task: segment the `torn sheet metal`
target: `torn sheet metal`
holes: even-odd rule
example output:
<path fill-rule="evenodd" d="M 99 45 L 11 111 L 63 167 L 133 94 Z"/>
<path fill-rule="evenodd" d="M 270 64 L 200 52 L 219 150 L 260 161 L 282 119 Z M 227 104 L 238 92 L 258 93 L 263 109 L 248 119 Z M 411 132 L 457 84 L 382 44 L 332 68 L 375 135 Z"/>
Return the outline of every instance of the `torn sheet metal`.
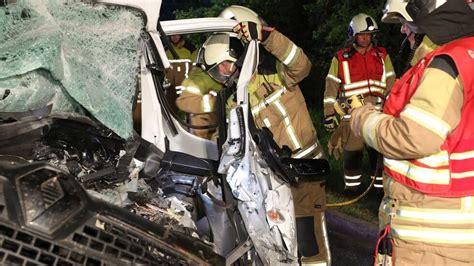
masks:
<path fill-rule="evenodd" d="M 242 216 L 249 235 L 264 265 L 283 264 L 297 264 L 296 232 L 294 210 L 290 186 L 275 175 L 262 158 L 261 153 L 247 131 L 246 133 L 248 143 L 233 139 L 224 145 L 223 154 L 218 172 L 226 175 L 226 179 L 230 186 L 234 197 L 238 199 L 238 207 Z M 238 110 L 232 108 L 229 124 L 241 124 L 231 119 L 238 119 L 238 115 L 231 115 Z M 241 157 L 236 156 L 236 150 L 241 150 L 241 145 L 245 145 L 245 154 Z M 279 217 L 273 221 L 269 219 L 268 215 L 274 215 L 278 213 Z M 228 136 L 236 136 L 231 131 Z M 245 110 L 245 104 L 242 109 Z"/>

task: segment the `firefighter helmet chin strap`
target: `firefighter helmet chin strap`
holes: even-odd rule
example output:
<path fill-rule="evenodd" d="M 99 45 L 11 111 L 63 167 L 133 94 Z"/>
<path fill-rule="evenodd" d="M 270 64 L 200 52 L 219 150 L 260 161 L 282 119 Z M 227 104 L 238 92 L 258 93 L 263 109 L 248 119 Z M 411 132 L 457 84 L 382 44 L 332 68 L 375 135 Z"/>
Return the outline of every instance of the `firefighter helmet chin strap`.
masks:
<path fill-rule="evenodd" d="M 237 68 L 227 79 L 224 83 L 223 85 L 228 88 L 231 88 L 238 79 L 239 73 L 240 72 Z"/>

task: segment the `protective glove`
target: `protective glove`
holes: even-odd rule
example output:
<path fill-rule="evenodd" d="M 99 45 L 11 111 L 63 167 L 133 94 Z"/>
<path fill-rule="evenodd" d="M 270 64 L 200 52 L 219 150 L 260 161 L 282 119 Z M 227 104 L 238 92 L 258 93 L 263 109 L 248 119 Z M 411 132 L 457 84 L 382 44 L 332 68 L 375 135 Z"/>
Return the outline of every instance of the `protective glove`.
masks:
<path fill-rule="evenodd" d="M 347 139 L 343 139 L 343 136 L 346 136 L 350 133 L 345 131 L 351 130 L 350 129 L 349 121 L 341 121 L 341 123 L 331 136 L 328 143 L 328 154 L 334 157 L 337 161 L 340 158 L 343 151 L 343 149 L 347 141 Z"/>
<path fill-rule="evenodd" d="M 329 115 L 324 118 L 324 126 L 327 132 L 333 132 L 335 130 L 338 123 L 337 118 L 336 119 L 335 115 Z"/>
<path fill-rule="evenodd" d="M 253 40 L 263 41 L 263 36 L 262 27 L 261 25 L 250 21 L 239 22 L 235 27 L 234 25 L 233 31 L 238 34 L 238 38 L 247 43 Z"/>

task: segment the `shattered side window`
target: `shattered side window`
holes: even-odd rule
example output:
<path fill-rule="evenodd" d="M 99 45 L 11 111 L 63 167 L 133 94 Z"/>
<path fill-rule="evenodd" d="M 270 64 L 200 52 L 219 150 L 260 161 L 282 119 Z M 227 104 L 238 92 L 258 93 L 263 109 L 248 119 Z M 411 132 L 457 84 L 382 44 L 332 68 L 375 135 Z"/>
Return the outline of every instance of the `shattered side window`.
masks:
<path fill-rule="evenodd" d="M 66 112 L 89 113 L 124 139 L 130 137 L 133 131 L 132 116 L 132 107 L 135 94 L 139 60 L 138 38 L 143 27 L 143 20 L 138 12 L 127 8 L 87 4 L 76 1 L 47 0 L 43 1 L 8 1 L 0 7 L 0 111 L 10 112 L 33 110 L 51 104 L 53 112 Z"/>

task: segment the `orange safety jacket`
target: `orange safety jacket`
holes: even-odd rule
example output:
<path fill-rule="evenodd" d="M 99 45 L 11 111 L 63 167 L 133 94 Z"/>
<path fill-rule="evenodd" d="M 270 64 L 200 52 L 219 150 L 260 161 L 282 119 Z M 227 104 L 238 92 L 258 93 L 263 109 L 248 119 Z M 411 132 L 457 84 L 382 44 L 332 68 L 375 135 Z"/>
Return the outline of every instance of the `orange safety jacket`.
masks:
<path fill-rule="evenodd" d="M 423 158 L 408 160 L 398 160 L 384 159 L 385 173 L 400 183 L 423 193 L 434 196 L 445 197 L 474 196 L 474 122 L 474 79 L 471 72 L 474 67 L 474 36 L 453 41 L 439 48 L 426 56 L 402 76 L 400 80 L 396 82 L 384 107 L 384 113 L 397 117 L 408 103 L 415 92 L 426 68 L 434 57 L 440 55 L 447 55 L 452 58 L 456 65 L 464 90 L 464 102 L 462 108 L 460 121 L 456 129 L 449 133 L 441 147 L 441 152 Z"/>
<path fill-rule="evenodd" d="M 371 95 L 385 98 L 386 84 L 386 78 L 384 57 L 385 59 L 387 54 L 385 47 L 373 47 L 363 55 L 355 50 L 352 46 L 339 50 L 336 54 L 339 63 L 338 70 L 338 75 L 341 80 L 341 85 L 339 89 L 339 96 L 348 97 L 355 95 L 361 95 L 366 96 Z"/>

